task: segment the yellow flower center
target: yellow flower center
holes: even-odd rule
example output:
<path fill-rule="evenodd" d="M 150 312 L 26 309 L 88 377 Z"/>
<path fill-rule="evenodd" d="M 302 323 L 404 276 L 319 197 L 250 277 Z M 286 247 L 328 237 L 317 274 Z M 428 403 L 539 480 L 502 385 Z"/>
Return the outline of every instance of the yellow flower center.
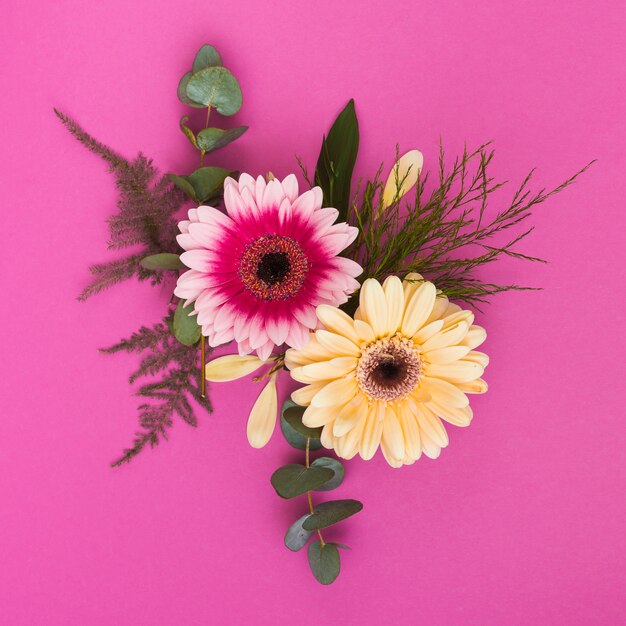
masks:
<path fill-rule="evenodd" d="M 419 383 L 423 370 L 423 358 L 412 340 L 395 335 L 394 337 L 380 339 L 370 344 L 363 350 L 356 369 L 356 379 L 360 389 L 369 399 L 389 402 L 404 398 L 410 394 Z"/>

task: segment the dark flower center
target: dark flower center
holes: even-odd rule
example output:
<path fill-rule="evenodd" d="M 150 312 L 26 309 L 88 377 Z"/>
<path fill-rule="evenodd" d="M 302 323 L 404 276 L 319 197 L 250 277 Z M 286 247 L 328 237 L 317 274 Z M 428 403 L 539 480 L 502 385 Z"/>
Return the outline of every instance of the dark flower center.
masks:
<path fill-rule="evenodd" d="M 370 375 L 373 381 L 382 386 L 393 386 L 404 380 L 407 368 L 404 360 L 394 355 L 383 355 L 380 362 L 373 370 Z"/>
<path fill-rule="evenodd" d="M 288 256 L 286 252 L 271 252 L 263 255 L 257 269 L 257 277 L 267 284 L 268 286 L 272 286 L 283 281 L 288 274 L 291 268 Z"/>
<path fill-rule="evenodd" d="M 419 383 L 422 372 L 422 359 L 415 345 L 411 340 L 395 336 L 391 338 L 383 338 L 371 344 L 364 349 L 357 365 L 356 378 L 361 390 L 372 400 L 392 402 L 404 398 L 412 392 Z"/>
<path fill-rule="evenodd" d="M 240 260 L 239 275 L 246 289 L 258 298 L 264 301 L 283 301 L 291 299 L 299 293 L 305 281 L 309 268 L 308 258 L 296 240 L 289 237 L 269 234 L 257 239 L 246 245 Z"/>

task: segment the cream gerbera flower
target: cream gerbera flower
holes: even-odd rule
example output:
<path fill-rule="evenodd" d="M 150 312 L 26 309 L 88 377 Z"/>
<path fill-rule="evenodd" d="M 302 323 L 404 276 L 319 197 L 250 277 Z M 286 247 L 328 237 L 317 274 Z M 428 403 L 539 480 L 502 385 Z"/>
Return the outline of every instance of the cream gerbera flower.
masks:
<path fill-rule="evenodd" d="M 474 315 L 437 294 L 435 286 L 417 274 L 409 274 L 403 283 L 396 277 L 389 277 L 382 285 L 374 279 L 367 279 L 361 288 L 360 305 L 353 319 L 337 308 L 324 305 L 317 307 L 317 316 L 325 328 L 317 330 L 306 348 L 287 350 L 285 362 L 294 379 L 307 385 L 291 394 L 294 402 L 307 407 L 302 422 L 309 427 L 323 426 L 321 441 L 326 448 L 334 448 L 339 457 L 350 459 L 358 453 L 364 459 L 371 459 L 380 445 L 387 462 L 394 467 L 414 463 L 423 453 L 434 459 L 449 442 L 442 420 L 458 426 L 468 426 L 473 416 L 466 394 L 486 392 L 487 386 L 481 376 L 488 362 L 487 354 L 473 350 L 487 338 L 483 327 L 473 325 Z"/>

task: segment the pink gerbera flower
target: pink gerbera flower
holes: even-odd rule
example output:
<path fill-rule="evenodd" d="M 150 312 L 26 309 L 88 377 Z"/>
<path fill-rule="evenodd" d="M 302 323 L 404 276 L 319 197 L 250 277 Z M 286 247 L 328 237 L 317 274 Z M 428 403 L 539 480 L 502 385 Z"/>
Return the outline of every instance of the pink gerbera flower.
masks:
<path fill-rule="evenodd" d="M 198 322 L 212 347 L 236 340 L 241 355 L 256 351 L 260 359 L 267 359 L 275 346 L 285 343 L 300 349 L 308 343 L 310 330 L 317 327 L 316 307 L 321 304 L 340 306 L 359 285 L 355 279 L 363 269 L 352 260 L 337 255 L 355 239 L 358 230 L 344 223 L 334 224 L 339 212 L 334 208 L 322 208 L 322 192 L 318 186 L 298 196 L 298 184 L 295 176 L 267 182 L 260 176 L 256 179 L 243 173 L 238 182 L 229 177 L 225 181 L 224 198 L 226 214 L 212 207 L 202 206 L 189 210 L 189 220 L 180 221 L 178 241 L 185 251 L 181 256 L 182 262 L 191 269 L 179 277 L 174 295 L 194 304 Z"/>

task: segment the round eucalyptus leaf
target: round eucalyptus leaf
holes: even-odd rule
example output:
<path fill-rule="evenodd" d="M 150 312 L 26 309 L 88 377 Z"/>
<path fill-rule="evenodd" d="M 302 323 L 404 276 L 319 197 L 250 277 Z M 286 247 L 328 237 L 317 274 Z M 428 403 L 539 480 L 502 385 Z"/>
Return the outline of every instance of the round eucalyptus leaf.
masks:
<path fill-rule="evenodd" d="M 189 99 L 198 103 L 215 108 L 222 115 L 229 116 L 238 112 L 242 104 L 242 93 L 238 81 L 225 67 L 209 67 L 194 73 L 188 81 L 186 87 L 186 93 Z"/>
<path fill-rule="evenodd" d="M 347 499 L 345 500 L 339 500 L 324 502 L 315 507 L 314 512 L 302 523 L 305 530 L 313 531 L 322 529 L 337 523 L 361 511 L 363 507 L 362 503 L 356 500 Z"/>
<path fill-rule="evenodd" d="M 323 545 L 318 541 L 314 541 L 309 545 L 308 552 L 308 559 L 311 570 L 316 579 L 322 584 L 327 585 L 332 583 L 338 576 L 340 572 L 340 556 L 336 545 L 331 543 L 326 543 Z"/>
<path fill-rule="evenodd" d="M 294 448 L 301 450 L 305 450 L 306 448 L 307 437 L 299 433 L 286 421 L 283 414 L 286 409 L 292 406 L 298 406 L 291 400 L 289 399 L 284 402 L 281 412 L 280 421 L 281 432 L 288 443 Z M 309 439 L 309 450 L 314 451 L 320 449 L 322 446 L 320 441 L 316 439 Z"/>
<path fill-rule="evenodd" d="M 206 152 L 211 152 L 221 148 L 240 137 L 249 128 L 246 126 L 240 126 L 234 128 L 225 130 L 217 128 L 207 128 L 200 131 L 196 137 L 197 147 Z"/>
<path fill-rule="evenodd" d="M 174 316 L 173 326 L 174 334 L 178 341 L 184 345 L 190 346 L 196 344 L 200 339 L 201 333 L 201 329 L 197 322 L 197 317 L 188 315 L 194 310 L 192 303 L 187 306 L 183 306 L 183 300 L 179 300 Z"/>
<path fill-rule="evenodd" d="M 313 467 L 327 467 L 333 470 L 334 474 L 334 477 L 323 485 L 315 489 L 317 491 L 329 491 L 338 487 L 343 481 L 345 474 L 345 469 L 341 462 L 336 459 L 329 457 L 319 457 L 310 465 Z"/>
<path fill-rule="evenodd" d="M 203 203 L 220 196 L 223 191 L 224 180 L 231 172 L 226 169 L 218 167 L 201 167 L 185 178 L 192 185 L 198 202 Z"/>
<path fill-rule="evenodd" d="M 179 255 L 170 253 L 161 253 L 159 254 L 151 255 L 143 258 L 140 263 L 145 268 L 151 270 L 178 270 L 186 267 L 180 259 Z"/>
<path fill-rule="evenodd" d="M 205 108 L 205 105 L 193 101 L 187 94 L 187 87 L 188 83 L 192 76 L 192 72 L 188 72 L 180 79 L 178 87 L 177 92 L 179 100 L 184 103 L 195 108 Z"/>
<path fill-rule="evenodd" d="M 193 186 L 187 179 L 187 177 L 171 174 L 167 174 L 167 178 L 177 187 L 180 189 L 188 196 L 197 203 L 199 202 L 195 190 Z"/>
<path fill-rule="evenodd" d="M 304 547 L 313 533 L 312 531 L 307 531 L 302 528 L 302 523 L 310 514 L 305 514 L 290 526 L 286 533 L 284 541 L 285 545 L 289 550 L 298 551 Z"/>
<path fill-rule="evenodd" d="M 195 73 L 205 68 L 222 65 L 222 60 L 220 55 L 216 49 L 212 45 L 205 44 L 200 49 L 196 55 L 193 63 L 192 72 Z"/>
<path fill-rule="evenodd" d="M 272 485 L 280 497 L 288 499 L 301 495 L 320 486 L 333 477 L 334 473 L 331 469 L 322 467 L 308 468 L 300 464 L 290 464 L 281 467 L 272 474 L 271 481 Z M 308 528 L 305 530 L 313 530 Z"/>
<path fill-rule="evenodd" d="M 289 407 L 284 410 L 284 417 L 288 424 L 295 430 L 306 437 L 319 440 L 322 432 L 322 427 L 312 428 L 305 426 L 302 422 L 302 418 L 306 408 L 295 404 L 293 406 Z"/>

